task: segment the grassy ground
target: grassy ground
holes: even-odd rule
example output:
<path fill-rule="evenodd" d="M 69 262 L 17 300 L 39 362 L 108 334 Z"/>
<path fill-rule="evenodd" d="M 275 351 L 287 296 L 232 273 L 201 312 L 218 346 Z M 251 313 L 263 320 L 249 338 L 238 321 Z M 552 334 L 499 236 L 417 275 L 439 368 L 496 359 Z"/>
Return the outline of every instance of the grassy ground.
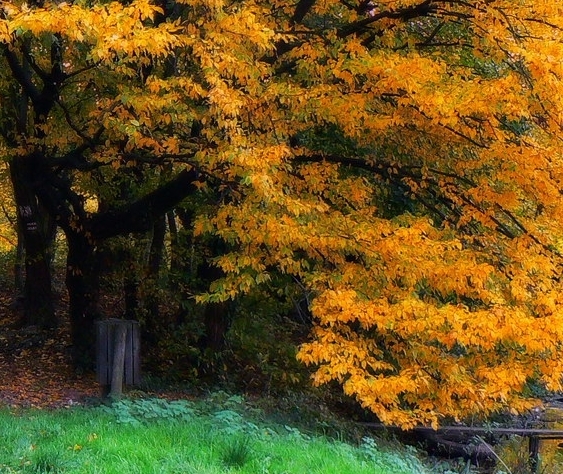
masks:
<path fill-rule="evenodd" d="M 169 402 L 156 399 L 123 400 L 109 405 L 91 408 L 73 408 L 53 410 L 0 410 L 0 473 L 25 473 L 114 474 L 131 473 L 148 474 L 165 473 L 216 474 L 220 473 L 355 474 L 421 474 L 429 472 L 414 455 L 406 451 L 390 451 L 379 447 L 373 438 L 364 438 L 357 446 L 318 435 L 307 434 L 297 428 L 265 421 L 259 410 L 255 410 L 252 417 L 242 409 L 245 402 L 237 397 L 229 397 L 221 405 L 209 400 L 199 402 L 179 401 Z"/>

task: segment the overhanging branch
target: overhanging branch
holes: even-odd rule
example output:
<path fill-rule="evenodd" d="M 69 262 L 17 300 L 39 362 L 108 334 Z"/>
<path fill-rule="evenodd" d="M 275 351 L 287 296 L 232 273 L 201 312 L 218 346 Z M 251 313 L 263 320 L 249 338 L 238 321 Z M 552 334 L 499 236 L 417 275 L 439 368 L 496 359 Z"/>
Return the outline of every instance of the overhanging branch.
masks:
<path fill-rule="evenodd" d="M 124 207 L 97 214 L 90 219 L 88 229 L 94 239 L 102 240 L 119 235 L 134 232 L 143 232 L 148 230 L 157 218 L 163 215 L 191 194 L 198 190 L 193 183 L 197 180 L 197 173 L 194 167 L 182 171 L 173 179 L 146 195 Z"/>
<path fill-rule="evenodd" d="M 434 178 L 429 175 L 439 176 L 450 179 L 454 187 L 456 182 L 469 188 L 477 188 L 478 184 L 466 177 L 433 168 L 427 168 L 420 165 L 402 165 L 398 163 L 391 163 L 379 160 L 370 160 L 332 155 L 304 155 L 293 158 L 294 163 L 317 163 L 324 162 L 337 164 L 371 172 L 387 180 L 405 185 L 404 180 L 410 179 L 433 186 L 434 189 L 441 190 L 443 186 Z M 491 222 L 496 226 L 495 230 L 510 239 L 514 239 L 519 235 L 526 235 L 546 252 L 563 259 L 563 254 L 541 241 L 539 237 L 531 233 L 513 213 L 499 204 L 495 203 L 497 215 L 488 213 L 481 205 L 466 195 L 463 188 L 458 185 L 455 191 L 450 190 L 451 196 L 455 196 L 467 206 L 490 218 Z M 431 209 L 427 202 L 420 202 L 424 206 Z M 509 221 L 512 228 L 501 220 Z M 421 194 L 414 193 L 417 199 Z"/>

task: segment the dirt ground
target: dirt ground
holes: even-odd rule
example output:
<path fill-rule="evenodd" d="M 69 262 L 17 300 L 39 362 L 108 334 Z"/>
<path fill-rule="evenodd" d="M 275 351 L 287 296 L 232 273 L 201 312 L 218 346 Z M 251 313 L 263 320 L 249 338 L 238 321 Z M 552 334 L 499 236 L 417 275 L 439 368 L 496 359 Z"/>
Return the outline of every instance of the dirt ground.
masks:
<path fill-rule="evenodd" d="M 0 406 L 50 408 L 55 408 L 80 404 L 90 398 L 99 396 L 100 390 L 93 374 L 77 375 L 71 365 L 70 354 L 70 337 L 65 316 L 66 302 L 63 296 L 57 302 L 57 312 L 61 320 L 60 328 L 49 330 L 42 330 L 36 327 L 19 328 L 18 323 L 21 313 L 21 307 L 14 302 L 14 295 L 8 288 L 0 292 Z"/>

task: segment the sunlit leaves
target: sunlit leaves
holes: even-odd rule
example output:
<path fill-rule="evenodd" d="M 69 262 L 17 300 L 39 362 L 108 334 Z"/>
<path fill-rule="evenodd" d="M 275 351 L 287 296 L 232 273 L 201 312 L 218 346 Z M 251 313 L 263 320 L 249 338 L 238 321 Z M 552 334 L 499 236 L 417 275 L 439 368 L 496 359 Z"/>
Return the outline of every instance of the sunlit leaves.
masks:
<path fill-rule="evenodd" d="M 103 60 L 110 59 L 116 55 L 133 55 L 142 54 L 161 55 L 166 53 L 177 41 L 172 34 L 173 25 L 164 25 L 158 29 L 146 29 L 143 24 L 161 10 L 144 0 L 139 0 L 127 6 L 114 2 L 107 5 L 90 8 L 62 3 L 52 8 L 37 8 L 31 9 L 23 7 L 20 11 L 14 8 L 7 8 L 8 18 L 2 23 L 12 35 L 19 36 L 28 32 L 36 36 L 43 34 L 59 34 L 73 41 L 89 43 L 94 46 L 90 56 L 94 60 Z"/>

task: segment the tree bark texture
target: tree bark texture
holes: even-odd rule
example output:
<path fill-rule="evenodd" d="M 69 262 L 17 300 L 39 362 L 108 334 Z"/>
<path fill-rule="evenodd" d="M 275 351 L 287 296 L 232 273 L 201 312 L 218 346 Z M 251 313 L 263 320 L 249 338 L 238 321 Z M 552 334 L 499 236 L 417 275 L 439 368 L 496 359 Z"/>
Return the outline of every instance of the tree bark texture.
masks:
<path fill-rule="evenodd" d="M 36 165 L 33 156 L 15 157 L 10 164 L 10 169 L 17 211 L 17 219 L 20 237 L 25 248 L 25 280 L 23 289 L 24 301 L 24 318 L 23 323 L 27 325 L 35 325 L 45 328 L 55 327 L 58 321 L 55 314 L 50 266 L 54 233 L 53 230 L 54 226 L 53 221 L 45 210 L 39 203 L 35 195 L 31 180 L 33 169 Z"/>

